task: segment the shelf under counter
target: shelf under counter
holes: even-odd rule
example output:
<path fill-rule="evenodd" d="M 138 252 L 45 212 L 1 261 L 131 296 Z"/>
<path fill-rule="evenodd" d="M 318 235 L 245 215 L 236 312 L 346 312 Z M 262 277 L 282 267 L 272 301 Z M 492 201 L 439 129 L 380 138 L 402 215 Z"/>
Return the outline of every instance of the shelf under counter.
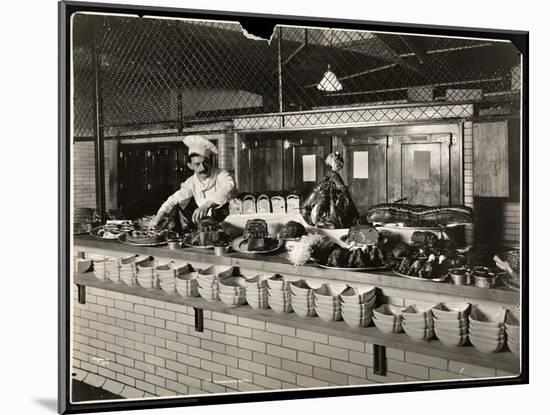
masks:
<path fill-rule="evenodd" d="M 73 282 L 79 286 L 90 287 L 176 304 L 238 316 L 259 320 L 275 324 L 306 330 L 315 330 L 326 334 L 340 337 L 346 339 L 362 341 L 381 346 L 393 348 L 454 361 L 496 369 L 519 374 L 520 367 L 519 358 L 509 351 L 494 353 L 481 353 L 472 346 L 454 347 L 446 346 L 436 339 L 429 341 L 414 341 L 404 333 L 392 334 L 384 334 L 375 327 L 355 328 L 350 327 L 343 321 L 326 322 L 316 317 L 301 317 L 293 313 L 277 313 L 270 309 L 252 309 L 249 305 L 230 307 L 219 301 L 207 301 L 200 297 L 195 298 L 183 297 L 176 293 L 167 293 L 158 289 L 147 289 L 137 286 L 132 286 L 107 280 L 103 281 L 94 277 L 92 272 L 73 275 Z"/>
<path fill-rule="evenodd" d="M 448 282 L 441 283 L 403 278 L 389 271 L 377 271 L 365 272 L 330 270 L 307 264 L 303 266 L 295 266 L 289 263 L 285 253 L 258 255 L 239 253 L 229 253 L 222 256 L 216 256 L 212 250 L 185 248 L 173 250 L 165 246 L 157 247 L 146 247 L 123 244 L 117 241 L 106 241 L 95 239 L 89 236 L 74 236 L 74 250 L 89 250 L 111 251 L 155 256 L 190 262 L 196 262 L 233 266 L 256 270 L 260 272 L 296 275 L 305 278 L 321 278 L 343 283 L 358 283 L 377 286 L 382 289 L 388 288 L 446 295 L 456 297 L 515 305 L 519 305 L 519 292 L 504 286 L 491 288 L 481 288 L 473 286 L 458 286 Z"/>

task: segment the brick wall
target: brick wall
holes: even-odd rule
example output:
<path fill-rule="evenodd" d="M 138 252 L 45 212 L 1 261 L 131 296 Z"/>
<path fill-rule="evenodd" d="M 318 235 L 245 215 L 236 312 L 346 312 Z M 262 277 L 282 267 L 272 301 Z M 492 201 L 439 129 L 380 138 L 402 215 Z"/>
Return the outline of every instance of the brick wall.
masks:
<path fill-rule="evenodd" d="M 73 146 L 73 185 L 74 207 L 83 207 L 96 208 L 95 166 L 94 149 L 94 142 L 76 142 Z M 118 145 L 116 141 L 106 141 L 104 149 L 105 155 L 105 170 L 106 204 L 108 209 L 114 209 L 117 205 L 117 182 L 116 177 L 117 149 Z"/>
<path fill-rule="evenodd" d="M 387 348 L 387 376 L 376 375 L 373 371 L 372 343 L 346 339 L 321 333 L 208 310 L 204 310 L 204 332 L 194 331 L 194 308 L 105 290 L 86 287 L 86 304 L 74 303 L 73 371 L 77 378 L 127 397 L 163 396 L 330 386 L 487 377 L 512 375 L 506 372 L 396 349 Z"/>

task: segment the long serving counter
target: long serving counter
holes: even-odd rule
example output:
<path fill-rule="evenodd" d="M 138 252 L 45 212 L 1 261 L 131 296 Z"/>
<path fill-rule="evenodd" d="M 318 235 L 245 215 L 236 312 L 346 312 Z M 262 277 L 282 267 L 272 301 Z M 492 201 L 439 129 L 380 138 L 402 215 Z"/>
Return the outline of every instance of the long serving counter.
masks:
<path fill-rule="evenodd" d="M 315 317 L 304 318 L 291 313 L 279 314 L 270 309 L 257 310 L 245 305 L 232 308 L 220 302 L 209 302 L 201 298 L 184 298 L 179 295 L 96 279 L 92 273 L 74 274 L 75 291 L 74 312 L 75 331 L 73 361 L 74 369 L 83 376 L 90 373 L 125 396 L 166 396 L 186 394 L 293 388 L 429 380 L 461 379 L 518 375 L 520 367 L 519 359 L 509 351 L 489 354 L 480 352 L 471 346 L 447 347 L 437 340 L 415 342 L 404 333 L 384 334 L 375 327 L 351 328 L 343 321 L 327 322 Z M 239 267 L 242 274 L 249 277 L 262 273 L 278 273 L 290 279 L 304 278 L 316 282 L 333 282 L 377 286 L 379 302 L 388 302 L 401 306 L 412 304 L 434 304 L 441 301 L 460 301 L 512 308 L 519 307 L 519 293 L 505 287 L 489 289 L 413 280 L 395 276 L 390 272 L 367 273 L 335 271 L 307 265 L 299 267 L 291 265 L 282 254 L 260 256 L 238 253 L 216 256 L 212 251 L 189 248 L 171 250 L 166 247 L 140 247 L 121 244 L 116 241 L 102 241 L 83 236 L 74 239 L 74 251 L 115 256 L 131 254 L 151 255 L 163 261 L 187 262 L 199 269 L 214 264 Z"/>

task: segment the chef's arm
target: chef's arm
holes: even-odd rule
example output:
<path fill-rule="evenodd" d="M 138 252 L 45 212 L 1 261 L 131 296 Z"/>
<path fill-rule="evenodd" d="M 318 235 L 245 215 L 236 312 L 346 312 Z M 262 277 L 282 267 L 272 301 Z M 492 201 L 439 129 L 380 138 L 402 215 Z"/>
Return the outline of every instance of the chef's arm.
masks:
<path fill-rule="evenodd" d="M 192 189 L 188 186 L 187 181 L 182 184 L 180 189 L 167 198 L 167 200 L 162 204 L 157 213 L 151 222 L 150 227 L 156 227 L 160 221 L 174 209 L 177 205 L 185 202 L 189 200 L 193 195 Z"/>
<path fill-rule="evenodd" d="M 208 202 L 210 202 L 210 207 L 215 208 L 225 205 L 236 193 L 236 189 L 234 181 L 231 175 L 227 171 L 223 170 L 219 174 L 218 181 L 219 185 L 216 192 L 209 196 Z"/>

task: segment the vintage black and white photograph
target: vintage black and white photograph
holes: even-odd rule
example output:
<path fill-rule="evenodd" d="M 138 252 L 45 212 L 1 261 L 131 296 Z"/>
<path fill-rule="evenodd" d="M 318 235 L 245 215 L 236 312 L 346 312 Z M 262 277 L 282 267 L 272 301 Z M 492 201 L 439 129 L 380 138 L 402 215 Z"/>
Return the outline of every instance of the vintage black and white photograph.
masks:
<path fill-rule="evenodd" d="M 524 54 L 500 33 L 444 34 L 418 28 L 354 25 L 347 22 L 274 20 L 272 25 L 258 25 L 250 17 L 186 12 L 184 17 L 104 10 L 76 12 L 67 17 L 69 50 L 67 80 L 70 129 L 67 133 L 68 184 L 67 368 L 69 404 L 78 411 L 79 405 L 214 396 L 254 396 L 248 400 L 260 400 L 267 393 L 347 390 L 364 394 L 412 385 L 476 385 L 476 381 L 520 381 L 525 374 L 524 286 L 522 227 L 525 223 L 522 160 L 524 148 Z"/>

